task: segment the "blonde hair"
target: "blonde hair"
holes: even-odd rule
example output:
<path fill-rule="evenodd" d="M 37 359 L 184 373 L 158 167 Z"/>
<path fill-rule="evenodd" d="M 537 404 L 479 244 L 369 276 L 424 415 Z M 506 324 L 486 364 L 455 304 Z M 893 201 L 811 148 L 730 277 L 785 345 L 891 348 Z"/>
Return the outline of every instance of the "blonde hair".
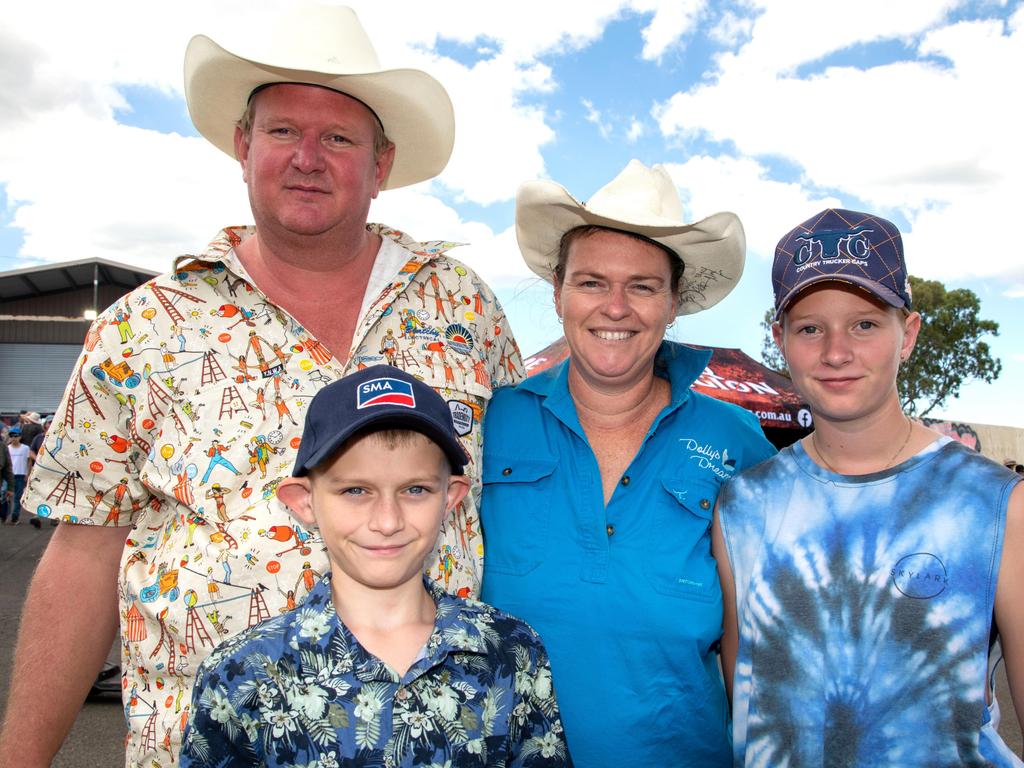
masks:
<path fill-rule="evenodd" d="M 341 94 L 356 101 L 364 106 L 372 114 L 374 131 L 373 142 L 374 157 L 376 158 L 393 143 L 388 139 L 380 119 L 374 111 L 362 101 L 340 91 L 311 84 L 302 84 L 312 87 L 321 87 Z M 250 139 L 255 117 L 255 109 L 256 97 L 264 88 L 284 83 L 272 83 L 258 87 L 251 93 L 245 109 L 242 115 L 236 123 L 248 142 Z"/>

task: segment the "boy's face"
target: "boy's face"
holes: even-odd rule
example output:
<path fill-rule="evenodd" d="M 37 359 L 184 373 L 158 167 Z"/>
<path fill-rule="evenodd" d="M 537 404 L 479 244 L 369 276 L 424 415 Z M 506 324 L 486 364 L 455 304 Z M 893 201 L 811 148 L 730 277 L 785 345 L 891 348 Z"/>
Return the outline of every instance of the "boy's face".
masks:
<path fill-rule="evenodd" d="M 840 422 L 848 422 L 874 414 L 898 401 L 896 378 L 901 360 L 911 354 L 920 326 L 920 316 L 915 312 L 906 317 L 898 310 L 874 300 L 865 291 L 840 283 L 830 282 L 813 286 L 796 298 L 785 311 L 782 322 L 773 325 L 773 335 L 789 366 L 794 385 L 810 405 L 815 417 Z"/>
<path fill-rule="evenodd" d="M 311 476 L 285 479 L 278 488 L 278 496 L 304 526 L 319 528 L 328 551 L 335 591 L 357 584 L 375 590 L 391 590 L 422 578 L 425 558 L 432 552 L 445 514 L 462 500 L 470 487 L 466 477 L 452 475 L 446 456 L 434 442 L 419 433 L 407 433 L 391 447 L 377 433 L 356 439 L 321 465 Z"/>

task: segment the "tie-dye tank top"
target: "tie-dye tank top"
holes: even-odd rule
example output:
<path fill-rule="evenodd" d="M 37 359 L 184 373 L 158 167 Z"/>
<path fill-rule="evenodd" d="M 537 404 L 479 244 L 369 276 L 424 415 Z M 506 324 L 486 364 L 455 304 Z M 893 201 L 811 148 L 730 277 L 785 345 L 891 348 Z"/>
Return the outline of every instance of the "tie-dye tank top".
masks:
<path fill-rule="evenodd" d="M 958 443 L 942 437 L 910 460 L 883 472 L 852 478 L 820 469 L 797 443 L 728 482 L 719 498 L 719 510 L 736 584 L 740 639 L 734 682 L 734 765 L 773 768 L 812 766 L 880 767 L 1024 766 L 997 735 L 998 710 L 986 706 L 993 607 L 1008 498 L 1019 477 Z"/>

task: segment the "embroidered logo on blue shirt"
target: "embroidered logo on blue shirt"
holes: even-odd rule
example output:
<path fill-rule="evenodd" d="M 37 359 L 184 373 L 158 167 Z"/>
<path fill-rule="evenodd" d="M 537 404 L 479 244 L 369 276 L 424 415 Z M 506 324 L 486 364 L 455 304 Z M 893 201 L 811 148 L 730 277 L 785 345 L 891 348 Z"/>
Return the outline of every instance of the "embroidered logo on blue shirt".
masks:
<path fill-rule="evenodd" d="M 410 384 L 402 380 L 391 378 L 378 378 L 367 382 L 360 386 L 357 392 L 357 409 L 361 409 L 381 405 L 395 405 L 412 408 L 416 407 L 414 395 Z"/>

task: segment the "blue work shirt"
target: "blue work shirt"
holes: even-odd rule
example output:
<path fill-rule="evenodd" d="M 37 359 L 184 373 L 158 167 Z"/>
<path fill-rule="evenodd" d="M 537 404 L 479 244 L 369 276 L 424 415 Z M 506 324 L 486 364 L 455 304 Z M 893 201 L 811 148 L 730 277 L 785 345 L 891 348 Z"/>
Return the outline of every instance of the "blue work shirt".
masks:
<path fill-rule="evenodd" d="M 567 740 L 577 767 L 604 766 L 730 766 L 731 760 L 727 701 L 717 662 L 722 625 L 722 595 L 710 543 L 712 515 L 720 485 L 734 474 L 774 454 L 755 417 L 747 411 L 692 391 L 689 386 L 704 370 L 711 353 L 663 341 L 655 361 L 655 373 L 671 383 L 671 402 L 658 414 L 606 507 L 598 464 L 582 428 L 568 386 L 568 362 L 494 394 L 485 419 L 482 520 L 487 542 L 482 599 L 529 622 L 542 636 L 549 653 Z"/>

